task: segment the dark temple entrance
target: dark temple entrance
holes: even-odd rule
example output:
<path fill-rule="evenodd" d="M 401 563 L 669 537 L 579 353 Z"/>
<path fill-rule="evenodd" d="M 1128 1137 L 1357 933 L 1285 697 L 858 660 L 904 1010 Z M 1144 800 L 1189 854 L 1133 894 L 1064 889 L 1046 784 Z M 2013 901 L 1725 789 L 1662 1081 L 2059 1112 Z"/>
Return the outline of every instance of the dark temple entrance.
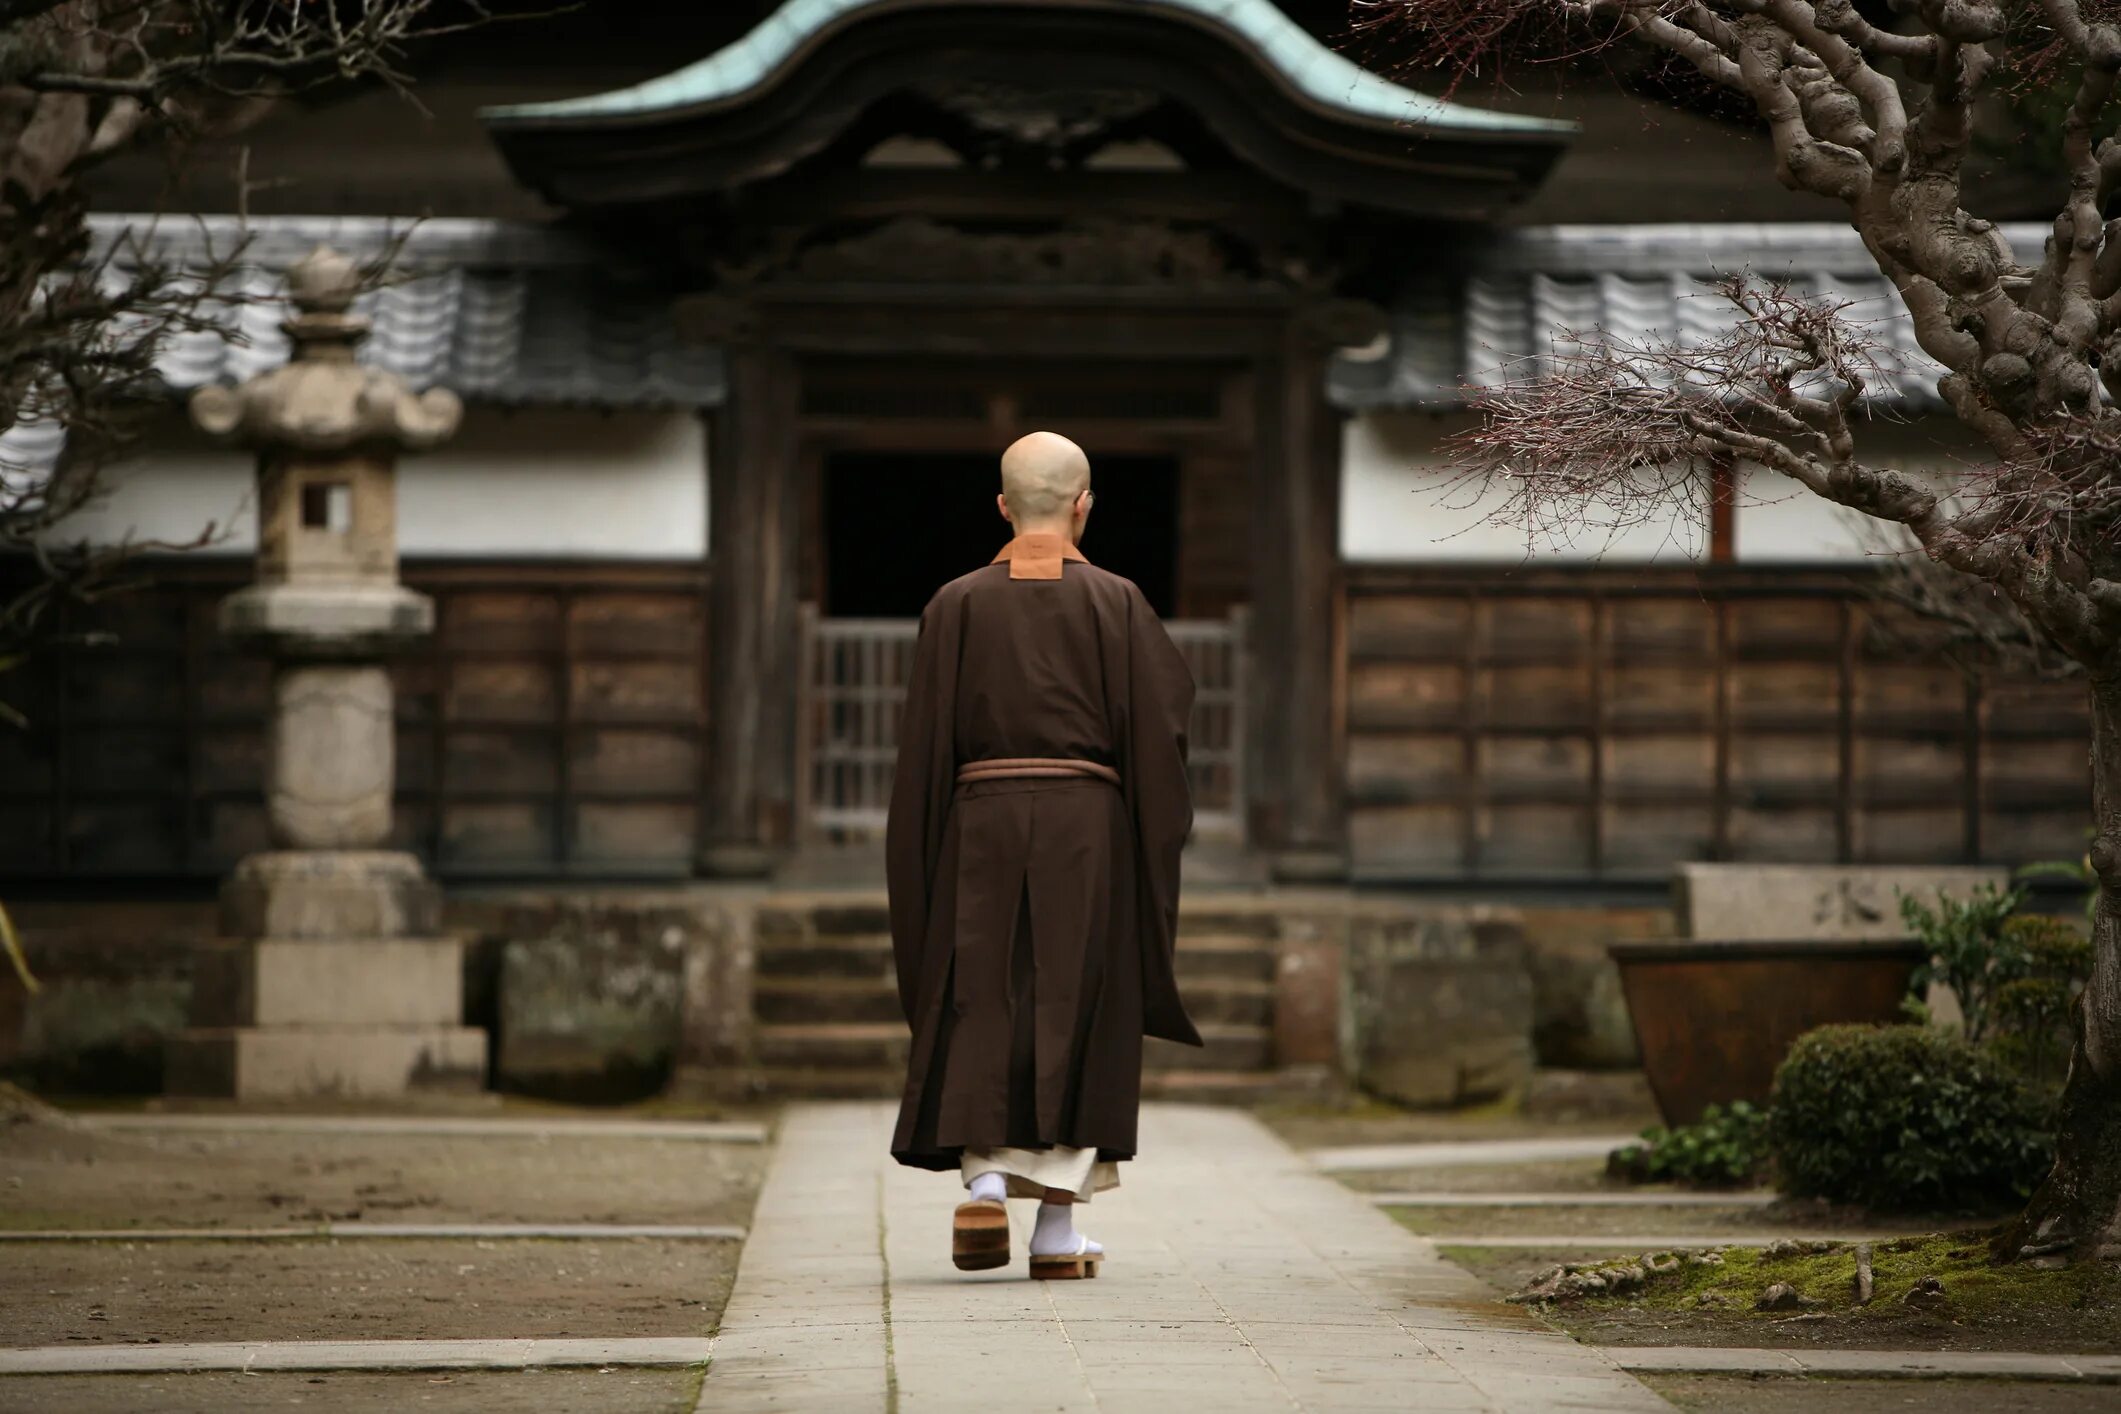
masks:
<path fill-rule="evenodd" d="M 915 618 L 938 586 L 987 562 L 1007 539 L 1008 530 L 993 506 L 998 484 L 997 456 L 991 453 L 837 452 L 826 457 L 823 469 L 824 613 L 835 618 Z M 1096 505 L 1082 543 L 1091 562 L 1133 580 L 1161 616 L 1175 614 L 1180 525 L 1178 458 L 1167 455 L 1099 455 L 1091 449 Z"/>

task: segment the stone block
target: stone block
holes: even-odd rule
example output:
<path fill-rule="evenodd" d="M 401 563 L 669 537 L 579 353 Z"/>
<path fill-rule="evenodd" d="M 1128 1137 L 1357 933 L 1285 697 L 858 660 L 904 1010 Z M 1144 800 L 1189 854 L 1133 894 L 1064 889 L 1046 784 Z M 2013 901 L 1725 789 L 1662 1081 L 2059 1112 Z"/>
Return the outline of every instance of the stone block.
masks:
<path fill-rule="evenodd" d="M 1722 941 L 1893 940 L 1905 937 L 1897 902 L 1903 891 L 1932 901 L 1940 890 L 1959 898 L 1984 885 L 2008 886 L 2008 871 L 1999 867 L 1873 865 L 1869 866 L 1684 864 L 1675 871 L 1673 895 L 1683 937 Z"/>
<path fill-rule="evenodd" d="M 275 675 L 276 712 L 273 720 L 267 804 L 277 842 L 307 850 L 369 850 L 387 840 L 391 831 L 395 749 L 392 686 L 386 669 L 377 664 L 284 664 Z"/>
<path fill-rule="evenodd" d="M 719 935 L 719 911 L 674 901 L 557 896 L 518 901 L 500 910 L 494 926 L 502 940 L 497 1003 L 496 1083 L 506 1089 L 570 1099 L 614 1099 L 653 1093 L 668 1080 L 682 1032 L 689 946 L 703 934 Z"/>
<path fill-rule="evenodd" d="M 1676 921 L 1669 907 L 1527 907 L 1521 911 L 1535 1002 L 1534 1041 L 1540 1065 L 1585 1070 L 1628 1070 L 1639 1064 L 1636 1041 L 1617 969 L 1607 952 L 1609 943 L 1672 936 Z"/>
<path fill-rule="evenodd" d="M 485 1079 L 486 1037 L 482 1030 L 452 1026 L 424 1027 L 228 1028 L 188 1030 L 170 1038 L 166 1056 L 166 1085 L 171 1094 L 253 1100 L 324 1096 L 379 1099 L 417 1090 L 478 1090 Z"/>
<path fill-rule="evenodd" d="M 14 984 L 10 968 L 0 961 L 0 1073 L 38 1088 L 70 1093 L 154 1093 L 161 1089 L 165 1037 L 185 1026 L 192 986 L 192 950 L 199 937 L 212 931 L 211 907 L 188 903 L 98 900 L 28 901 L 12 908 L 28 961 L 42 988 L 33 995 Z"/>
<path fill-rule="evenodd" d="M 1344 939 L 1336 920 L 1292 914 L 1277 945 L 1271 1011 L 1274 1062 L 1279 1065 L 1340 1067 L 1342 1060 L 1342 1000 L 1344 981 Z"/>
<path fill-rule="evenodd" d="M 393 651 L 428 635 L 433 629 L 433 603 L 429 597 L 394 583 L 274 583 L 249 586 L 223 600 L 218 611 L 221 631 L 239 642 L 266 642 L 278 656 L 297 657 L 313 654 L 332 658 Z"/>
<path fill-rule="evenodd" d="M 415 855 L 393 851 L 286 851 L 255 854 L 240 861 L 221 891 L 222 935 L 231 938 L 317 939 L 433 937 L 440 933 L 441 892 L 425 876 Z"/>
<path fill-rule="evenodd" d="M 349 1025 L 454 1026 L 462 1021 L 462 945 L 453 939 L 233 940 L 201 949 L 195 959 L 192 1023 L 199 1027 L 345 1026 Z"/>
<path fill-rule="evenodd" d="M 1384 1098 L 1417 1108 L 1459 1105 L 1499 1098 L 1522 1090 L 1533 1068 L 1533 991 L 1521 930 L 1513 915 L 1477 907 L 1354 913 L 1350 920 L 1346 962 L 1356 1084 Z"/>

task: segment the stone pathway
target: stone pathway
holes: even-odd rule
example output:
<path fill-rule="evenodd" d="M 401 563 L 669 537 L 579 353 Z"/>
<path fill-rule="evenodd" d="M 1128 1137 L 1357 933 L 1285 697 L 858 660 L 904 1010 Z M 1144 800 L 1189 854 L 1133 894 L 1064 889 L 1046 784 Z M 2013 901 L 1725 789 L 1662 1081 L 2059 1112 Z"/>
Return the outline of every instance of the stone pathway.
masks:
<path fill-rule="evenodd" d="M 948 1262 L 949 1213 L 958 1196 L 954 1178 L 898 1168 L 886 1154 L 891 1111 L 881 1104 L 797 1106 L 786 1116 L 699 1404 L 701 1411 L 1048 1411 L 1384 1411 L 1653 1411 L 1667 1406 L 1603 1353 L 1579 1345 L 1516 1308 L 1495 1303 L 1482 1286 L 1354 1192 L 1327 1178 L 1242 1111 L 1151 1105 L 1143 1112 L 1143 1161 L 1126 1166 L 1124 1186 L 1087 1207 L 1082 1224 L 1113 1253 L 1098 1281 L 1035 1284 L 1024 1276 L 1023 1241 L 1032 1205 L 1015 1202 L 1016 1264 L 997 1273 L 959 1274 Z"/>

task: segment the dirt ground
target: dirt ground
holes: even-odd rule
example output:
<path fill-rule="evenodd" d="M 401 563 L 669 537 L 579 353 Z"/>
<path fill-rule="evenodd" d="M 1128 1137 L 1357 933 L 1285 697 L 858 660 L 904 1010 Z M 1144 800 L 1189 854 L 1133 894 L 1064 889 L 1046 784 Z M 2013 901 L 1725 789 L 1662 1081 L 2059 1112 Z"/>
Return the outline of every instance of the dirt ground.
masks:
<path fill-rule="evenodd" d="M 453 1222 L 602 1222 L 740 1224 L 747 1220 L 767 1146 L 675 1139 L 509 1138 L 231 1133 L 106 1133 L 40 1124 L 0 1124 L 0 1229 L 312 1225 L 320 1221 Z"/>
<path fill-rule="evenodd" d="M 243 1240 L 11 1242 L 0 1248 L 0 1345 L 254 1340 L 709 1335 L 717 1325 L 741 1251 L 734 1240 L 289 1238 Z M 16 1230 L 158 1227 L 303 1227 L 320 1221 L 747 1224 L 767 1155 L 766 1145 L 655 1138 L 383 1135 L 232 1132 L 106 1133 L 40 1110 L 41 1118 L 0 1121 L 0 1225 Z M 22 1381 L 0 1386 L 0 1409 L 17 1407 Z M 308 1386 L 274 1376 L 293 1398 Z M 433 1391 L 458 1399 L 454 1385 L 435 1384 Z"/>
<path fill-rule="evenodd" d="M 514 1373 L 276 1373 L 272 1374 L 198 1373 L 163 1375 L 21 1377 L 0 1382 L 0 1411 L 15 1414 L 208 1414 L 298 1407 L 315 1409 L 414 1410 L 429 1414 L 688 1414 L 698 1397 L 699 1370 L 557 1370 Z"/>
<path fill-rule="evenodd" d="M 738 1247 L 734 1242 L 596 1241 L 414 1241 L 365 1239 L 256 1242 L 13 1243 L 0 1253 L 0 1342 L 24 1346 L 185 1341 L 699 1336 L 712 1332 L 733 1282 Z"/>
<path fill-rule="evenodd" d="M 2112 1386 L 1971 1379 L 1902 1381 L 1683 1376 L 1648 1376 L 1645 1382 L 1681 1410 L 1715 1411 L 1719 1414 L 1815 1414 L 1820 1408 L 1919 1409 L 1926 1414 L 2068 1414 L 2115 1408 L 2116 1392 Z"/>

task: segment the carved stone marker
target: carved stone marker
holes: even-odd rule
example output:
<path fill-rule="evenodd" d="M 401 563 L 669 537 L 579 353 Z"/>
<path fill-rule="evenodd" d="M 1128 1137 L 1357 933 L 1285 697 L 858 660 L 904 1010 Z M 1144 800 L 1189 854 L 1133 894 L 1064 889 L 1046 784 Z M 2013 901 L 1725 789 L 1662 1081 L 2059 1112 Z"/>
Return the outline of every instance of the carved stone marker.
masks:
<path fill-rule="evenodd" d="M 192 397 L 192 419 L 206 432 L 257 450 L 258 578 L 221 605 L 222 632 L 272 654 L 275 675 L 266 790 L 275 850 L 242 859 L 221 893 L 221 939 L 198 955 L 190 1028 L 170 1040 L 165 1080 L 171 1092 L 239 1097 L 396 1094 L 416 1085 L 478 1085 L 484 1080 L 485 1032 L 462 1026 L 460 944 L 438 936 L 439 894 L 413 855 L 389 848 L 395 763 L 393 691 L 383 657 L 432 631 L 432 602 L 398 583 L 393 472 L 398 452 L 435 445 L 456 431 L 462 406 L 447 389 L 415 394 L 395 374 L 354 361 L 368 322 L 350 312 L 360 282 L 352 262 L 321 246 L 289 271 L 291 361 L 236 387 L 204 387 Z"/>
<path fill-rule="evenodd" d="M 1983 885 L 2009 887 L 2009 871 L 2001 867 L 1975 866 L 1716 864 L 1689 862 L 1678 866 L 1673 883 L 1682 937 L 1723 941 L 1898 940 L 1908 936 L 1898 909 L 1902 891 L 1933 905 L 1939 891 L 1961 900 Z"/>

